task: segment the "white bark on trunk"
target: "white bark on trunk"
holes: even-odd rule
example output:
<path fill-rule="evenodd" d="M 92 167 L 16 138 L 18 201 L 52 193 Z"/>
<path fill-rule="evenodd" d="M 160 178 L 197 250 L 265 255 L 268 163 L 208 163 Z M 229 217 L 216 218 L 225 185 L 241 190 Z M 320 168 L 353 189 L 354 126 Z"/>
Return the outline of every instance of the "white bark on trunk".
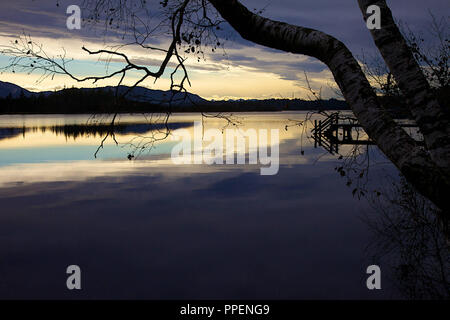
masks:
<path fill-rule="evenodd" d="M 228 23 L 245 39 L 261 45 L 293 53 L 302 54 L 314 57 L 325 63 L 330 69 L 346 100 L 366 132 L 377 144 L 384 153 L 399 169 L 410 183 L 442 209 L 446 212 L 448 207 L 445 200 L 446 192 L 450 186 L 450 180 L 431 160 L 428 154 L 400 127 L 393 120 L 380 105 L 374 91 L 367 80 L 358 63 L 346 46 L 335 38 L 322 32 L 267 19 L 251 12 L 237 0 L 208 0 Z"/>
<path fill-rule="evenodd" d="M 358 0 L 362 12 L 366 21 L 368 17 L 367 8 L 372 5 L 377 5 L 381 10 L 381 29 L 374 29 L 370 31 L 377 47 L 407 100 L 409 109 L 421 131 L 424 136 L 426 147 L 435 163 L 445 170 L 449 170 L 450 152 L 450 126 L 446 114 L 436 98 L 431 91 L 429 84 L 419 65 L 414 58 L 412 53 L 405 39 L 396 25 L 391 11 L 387 5 L 385 0 Z"/>

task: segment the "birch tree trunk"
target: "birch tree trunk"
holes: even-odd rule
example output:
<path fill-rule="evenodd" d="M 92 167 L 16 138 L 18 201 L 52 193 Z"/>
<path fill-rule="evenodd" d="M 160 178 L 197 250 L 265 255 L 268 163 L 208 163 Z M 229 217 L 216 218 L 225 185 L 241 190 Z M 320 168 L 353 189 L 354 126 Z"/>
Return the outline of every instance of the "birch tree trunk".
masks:
<path fill-rule="evenodd" d="M 425 76 L 420 67 L 414 58 L 412 53 L 400 31 L 395 23 L 392 13 L 385 0 L 358 0 L 359 5 L 366 21 L 368 17 L 367 8 L 372 5 L 377 5 L 381 10 L 381 29 L 374 29 L 370 31 L 377 47 L 407 100 L 408 106 L 421 132 L 424 136 L 424 140 L 427 148 L 436 164 L 445 170 L 449 170 L 450 152 L 450 125 L 446 114 L 437 99 L 431 91 L 430 86 Z"/>
<path fill-rule="evenodd" d="M 450 181 L 445 172 L 436 166 L 426 151 L 417 144 L 385 111 L 379 103 L 377 97 L 353 55 L 343 43 L 328 34 L 315 30 L 271 20 L 260 16 L 251 12 L 237 0 L 209 0 L 224 19 L 245 39 L 264 46 L 289 52 L 314 57 L 325 63 L 330 69 L 347 102 L 370 138 L 374 140 L 383 153 L 393 162 L 411 184 L 419 191 L 447 213 L 449 208 L 446 202 L 447 192 L 450 188 Z"/>

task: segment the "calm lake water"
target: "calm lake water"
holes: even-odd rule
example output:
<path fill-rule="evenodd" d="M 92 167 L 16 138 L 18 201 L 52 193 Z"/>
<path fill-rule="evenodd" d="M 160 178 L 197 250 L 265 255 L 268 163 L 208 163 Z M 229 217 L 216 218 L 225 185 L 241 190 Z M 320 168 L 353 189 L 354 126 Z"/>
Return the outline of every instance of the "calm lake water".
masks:
<path fill-rule="evenodd" d="M 164 115 L 122 115 L 117 119 L 114 139 L 108 135 L 110 117 L 83 115 L 0 115 L 0 298 L 52 298 L 211 299 L 385 299 L 402 297 L 391 264 L 379 259 L 372 225 L 378 214 L 377 208 L 388 187 L 399 182 L 398 171 L 372 146 L 362 146 L 357 152 L 358 163 L 349 164 L 345 159 L 353 146 L 340 146 L 339 154 L 331 154 L 320 146 L 315 147 L 310 132 L 312 121 L 298 125 L 308 117 L 306 112 L 237 114 L 233 119 L 240 129 L 279 129 L 279 172 L 275 175 L 261 175 L 261 165 L 174 164 L 170 153 L 178 142 L 164 136 L 167 127 L 173 135 L 178 132 L 195 133 L 194 122 L 202 119 L 200 114 L 174 114 L 165 125 Z M 66 287 L 66 267 L 77 264 L 82 269 L 82 291 L 69 291 Z M 380 265 L 382 272 L 382 290 L 368 290 L 366 268 L 373 264 Z M 217 118 L 204 118 L 202 130 L 236 128 Z M 369 174 L 359 175 L 361 171 L 370 167 Z M 105 145 L 96 152 L 106 135 Z M 369 154 L 370 166 L 365 166 Z"/>

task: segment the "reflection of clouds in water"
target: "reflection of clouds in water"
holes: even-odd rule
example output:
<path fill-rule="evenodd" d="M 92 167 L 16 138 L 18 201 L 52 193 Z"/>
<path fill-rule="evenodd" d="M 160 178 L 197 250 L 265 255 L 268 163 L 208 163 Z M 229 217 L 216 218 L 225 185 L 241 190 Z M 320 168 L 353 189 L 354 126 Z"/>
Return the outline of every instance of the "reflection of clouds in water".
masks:
<path fill-rule="evenodd" d="M 245 119 L 243 128 L 274 128 L 280 130 L 280 172 L 274 176 L 260 176 L 260 166 L 173 165 L 170 156 L 171 142 L 161 141 L 153 153 L 141 156 L 135 161 L 118 161 L 120 154 L 111 152 L 105 147 L 102 161 L 55 161 L 56 153 L 63 154 L 89 143 L 95 148 L 98 138 L 54 143 L 55 153 L 45 162 L 20 164 L 16 162 L 0 167 L 0 200 L 3 209 L 0 215 L 1 261 L 0 297 L 65 298 L 69 294 L 55 275 L 75 261 L 87 276 L 85 289 L 80 298 L 198 298 L 268 298 L 313 298 L 391 298 L 387 284 L 382 292 L 368 292 L 365 286 L 364 272 L 366 265 L 363 259 L 368 237 L 366 227 L 359 217 L 360 212 L 368 209 L 367 202 L 353 198 L 350 189 L 345 187 L 345 181 L 333 170 L 338 160 L 320 148 L 314 149 L 311 141 L 305 139 L 300 145 L 301 129 L 296 127 L 285 130 L 286 121 L 293 117 L 304 118 L 304 114 L 253 114 Z M 173 118 L 179 122 L 193 122 L 198 117 L 190 115 L 180 115 Z M 48 153 L 51 148 L 36 144 L 30 150 L 37 153 Z M 374 168 L 371 172 L 377 181 L 383 176 Z M 220 122 L 207 122 L 208 127 L 218 127 Z M 91 151 L 79 149 L 77 155 Z"/>
<path fill-rule="evenodd" d="M 32 164 L 17 164 L 0 167 L 0 187 L 4 187 L 16 183 L 29 183 L 59 181 L 81 181 L 95 177 L 108 176 L 144 175 L 150 172 L 166 172 L 168 175 L 180 173 L 193 174 L 224 172 L 241 171 L 260 172 L 261 165 L 213 165 L 200 164 L 198 165 L 174 165 L 170 156 L 170 152 L 165 154 L 143 156 L 138 160 L 134 161 L 122 160 L 119 161 L 115 160 L 63 162 L 40 163 Z M 309 164 L 314 160 L 305 156 L 295 155 L 291 156 L 287 155 L 280 158 L 281 165 Z"/>
<path fill-rule="evenodd" d="M 381 262 L 392 270 L 391 279 L 403 297 L 410 299 L 450 299 L 450 255 L 449 236 L 450 232 L 448 218 L 441 216 L 433 204 L 418 193 L 403 179 L 397 181 L 391 178 L 385 178 L 388 184 L 380 190 L 382 194 L 368 198 L 374 210 L 364 218 L 373 236 L 369 251 L 375 259 Z"/>
<path fill-rule="evenodd" d="M 361 279 L 361 257 L 364 251 L 365 227 L 357 217 L 365 203 L 354 200 L 348 190 L 342 187 L 343 181 L 332 171 L 332 163 L 325 162 L 320 165 L 298 165 L 270 177 L 260 176 L 258 171 L 223 170 L 212 173 L 198 170 L 195 174 L 177 167 L 167 170 L 160 168 L 118 176 L 102 176 L 83 181 L 40 183 L 0 189 L 0 197 L 3 209 L 0 218 L 0 233 L 14 229 L 14 237 L 8 236 L 0 245 L 3 261 L 13 261 L 20 256 L 22 263 L 2 265 L 7 291 L 0 289 L 0 296 L 33 297 L 64 297 L 69 293 L 59 287 L 59 280 L 54 275 L 66 261 L 75 261 L 82 266 L 87 278 L 82 297 L 205 298 L 368 298 L 375 296 L 367 291 Z M 30 273 L 30 269 L 41 271 L 37 273 Z M 31 283 L 29 290 L 22 289 Z M 207 168 L 193 166 L 189 169 Z"/>
<path fill-rule="evenodd" d="M 147 172 L 161 167 L 169 171 L 204 172 L 227 171 L 231 170 L 252 171 L 260 169 L 261 165 L 248 165 L 248 158 L 253 149 L 245 149 L 247 165 L 219 166 L 194 165 L 175 166 L 170 158 L 172 149 L 175 144 L 170 138 L 157 142 L 151 152 L 141 154 L 136 161 L 126 161 L 126 156 L 131 147 L 125 144 L 134 138 L 136 134 L 126 132 L 145 128 L 148 124 L 141 118 L 122 116 L 119 123 L 119 132 L 116 136 L 123 145 L 116 146 L 113 141 L 108 141 L 99 153 L 100 160 L 94 161 L 93 155 L 102 138 L 91 134 L 97 129 L 104 129 L 103 126 L 85 129 L 81 124 L 86 122 L 87 116 L 67 116 L 67 120 L 62 116 L 26 116 L 22 117 L 12 117 L 7 123 L 4 117 L 0 117 L 0 123 L 4 128 L 13 124 L 18 128 L 20 122 L 26 124 L 25 128 L 32 128 L 25 135 L 0 141 L 2 152 L 0 159 L 0 187 L 14 183 L 31 183 L 43 181 L 78 181 L 101 176 L 136 174 L 140 172 Z M 286 124 L 293 118 L 303 119 L 305 113 L 255 113 L 238 115 L 242 124 L 237 129 L 241 133 L 249 129 L 266 130 L 276 129 L 280 134 L 280 166 L 312 163 L 324 152 L 319 149 L 313 149 L 311 140 L 304 139 L 302 148 L 307 150 L 305 155 L 300 155 L 299 142 L 302 138 L 301 133 L 303 129 L 295 127 L 285 130 Z M 195 147 L 202 138 L 194 135 L 194 121 L 200 118 L 196 114 L 178 114 L 171 116 L 169 125 L 175 135 L 183 127 L 194 138 L 191 146 Z M 208 118 L 204 123 L 204 129 L 223 128 L 224 121 L 214 118 Z M 58 132 L 78 134 L 77 139 L 67 139 L 65 135 Z M 335 157 L 325 154 L 320 161 L 334 161 Z M 270 147 L 268 140 L 264 143 L 259 142 L 258 147 Z M 224 146 L 228 143 L 225 131 L 223 134 Z M 51 130 L 37 130 L 40 125 Z M 237 128 L 232 126 L 225 129 L 234 130 Z M 156 121 L 161 121 L 162 117 L 155 117 Z M 140 122 L 130 125 L 131 120 Z M 203 146 L 209 144 L 203 140 Z M 224 157 L 228 153 L 224 150 Z M 103 122 L 107 123 L 108 117 Z"/>
<path fill-rule="evenodd" d="M 70 125 L 60 125 L 32 127 L 8 127 L 0 128 L 0 140 L 4 140 L 9 139 L 9 141 L 1 141 L 0 148 L 11 148 L 24 146 L 28 147 L 35 146 L 64 145 L 71 141 L 75 141 L 79 144 L 98 144 L 101 139 L 111 131 L 111 124 L 92 124 L 88 125 L 72 124 Z M 167 125 L 162 123 L 129 123 L 127 124 L 121 123 L 114 125 L 113 132 L 117 138 L 127 139 L 131 139 L 137 136 L 144 136 L 152 134 L 162 134 L 167 130 L 175 130 L 179 128 L 186 128 L 194 125 L 190 122 L 186 123 L 180 122 L 178 123 L 168 123 Z"/>

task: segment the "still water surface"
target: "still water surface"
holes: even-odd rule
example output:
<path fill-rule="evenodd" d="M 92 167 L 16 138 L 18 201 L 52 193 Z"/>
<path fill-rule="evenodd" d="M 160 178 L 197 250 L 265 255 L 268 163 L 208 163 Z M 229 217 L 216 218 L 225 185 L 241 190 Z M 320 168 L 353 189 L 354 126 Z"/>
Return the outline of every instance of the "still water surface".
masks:
<path fill-rule="evenodd" d="M 335 170 L 344 160 L 315 145 L 310 136 L 311 122 L 298 126 L 307 116 L 305 112 L 239 114 L 235 119 L 243 129 L 279 129 L 279 173 L 272 176 L 260 176 L 260 165 L 239 165 L 173 164 L 170 155 L 176 141 L 163 137 L 165 131 L 164 116 L 121 115 L 117 121 L 114 139 L 109 135 L 95 157 L 96 152 L 108 132 L 109 117 L 93 117 L 89 115 L 4 115 L 0 119 L 0 298 L 37 298 L 228 299 L 385 299 L 401 297 L 392 279 L 390 267 L 377 260 L 371 246 L 374 240 L 367 221 L 376 214 L 369 199 L 351 194 L 356 182 L 349 186 L 347 178 Z M 384 185 L 398 180 L 397 170 L 373 147 L 364 146 L 358 153 L 360 160 L 370 155 L 369 191 L 382 190 Z M 174 114 L 167 124 L 173 134 L 183 129 L 193 133 L 194 121 L 203 119 L 200 114 Z M 66 289 L 66 267 L 73 264 L 82 268 L 82 291 L 74 292 Z M 378 262 L 382 268 L 382 290 L 368 291 L 366 268 Z M 204 118 L 204 128 L 224 129 L 225 121 L 215 118 Z M 351 146 L 341 146 L 340 154 L 347 155 Z"/>

